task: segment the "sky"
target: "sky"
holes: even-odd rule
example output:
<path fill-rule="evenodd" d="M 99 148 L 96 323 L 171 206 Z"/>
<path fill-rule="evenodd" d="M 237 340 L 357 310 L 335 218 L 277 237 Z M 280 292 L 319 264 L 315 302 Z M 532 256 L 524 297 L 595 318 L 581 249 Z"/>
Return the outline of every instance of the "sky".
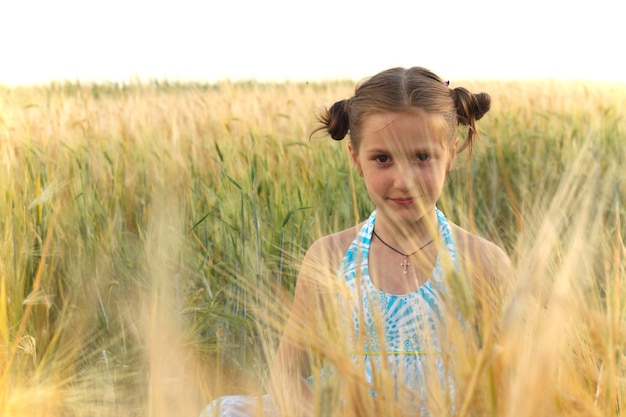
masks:
<path fill-rule="evenodd" d="M 445 79 L 518 79 L 541 78 L 594 80 L 626 82 L 626 60 L 622 54 L 626 33 L 620 0 L 605 0 L 566 2 L 562 0 L 455 0 L 445 1 L 423 0 L 306 0 L 151 0 L 0 0 L 0 85 L 45 84 L 52 81 L 111 82 L 150 81 L 155 80 L 214 82 L 225 80 L 310 81 L 346 78 L 358 80 L 390 67 L 419 65 L 431 69 Z"/>

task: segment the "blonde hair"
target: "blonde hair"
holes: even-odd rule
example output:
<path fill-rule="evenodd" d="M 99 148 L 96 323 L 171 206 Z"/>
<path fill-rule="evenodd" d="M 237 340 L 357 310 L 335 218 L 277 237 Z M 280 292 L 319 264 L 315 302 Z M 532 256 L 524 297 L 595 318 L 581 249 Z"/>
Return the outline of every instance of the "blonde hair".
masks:
<path fill-rule="evenodd" d="M 421 67 L 399 68 L 385 70 L 358 84 L 353 97 L 337 101 L 317 118 L 323 125 L 315 130 L 311 134 L 324 130 L 335 140 L 341 140 L 349 133 L 353 148 L 358 151 L 360 140 L 360 131 L 364 118 L 371 114 L 386 112 L 409 112 L 417 108 L 424 110 L 430 117 L 443 119 L 443 139 L 452 143 L 456 137 L 457 127 L 462 124 L 469 127 L 464 141 L 458 150 L 459 152 L 467 148 L 471 155 L 473 142 L 478 135 L 475 124 L 490 108 L 491 97 L 486 93 L 473 94 L 463 87 L 449 88 L 448 83 L 426 68 Z"/>

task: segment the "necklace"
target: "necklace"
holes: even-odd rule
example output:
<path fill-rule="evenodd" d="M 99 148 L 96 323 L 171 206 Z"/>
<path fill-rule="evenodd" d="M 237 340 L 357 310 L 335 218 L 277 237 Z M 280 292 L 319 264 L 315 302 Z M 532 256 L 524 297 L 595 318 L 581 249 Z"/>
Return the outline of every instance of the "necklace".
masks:
<path fill-rule="evenodd" d="M 387 243 L 373 230 L 374 236 L 380 240 L 383 244 L 397 253 L 404 256 L 404 261 L 399 265 L 403 267 L 403 275 L 407 276 L 408 272 L 408 267 L 411 265 L 408 259 L 411 256 L 415 254 L 423 249 L 434 241 L 434 239 L 432 239 L 428 242 L 413 252 L 414 253 L 407 254 L 393 247 Z"/>

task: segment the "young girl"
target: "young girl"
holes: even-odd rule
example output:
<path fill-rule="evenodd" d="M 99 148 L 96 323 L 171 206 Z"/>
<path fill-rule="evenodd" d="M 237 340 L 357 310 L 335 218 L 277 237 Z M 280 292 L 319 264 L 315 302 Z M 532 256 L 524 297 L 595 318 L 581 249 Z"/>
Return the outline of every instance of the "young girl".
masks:
<path fill-rule="evenodd" d="M 348 145 L 353 164 L 364 182 L 375 209 L 364 223 L 317 240 L 308 250 L 299 273 L 292 311 L 272 367 L 270 394 L 258 399 L 240 396 L 222 397 L 206 409 L 207 416 L 300 415 L 418 415 L 437 414 L 455 407 L 454 358 L 450 353 L 454 338 L 467 333 L 462 316 L 468 312 L 454 309 L 451 300 L 469 287 L 478 304 L 497 305 L 502 280 L 509 272 L 509 259 L 496 245 L 449 222 L 436 205 L 458 152 L 467 149 L 470 153 L 477 133 L 475 124 L 490 108 L 490 97 L 485 93 L 473 94 L 461 87 L 453 88 L 426 68 L 414 67 L 409 69 L 395 68 L 381 72 L 357 86 L 353 97 L 337 102 L 320 117 L 321 128 L 337 141 L 349 135 Z M 461 143 L 457 136 L 458 125 L 467 126 L 467 135 Z"/>

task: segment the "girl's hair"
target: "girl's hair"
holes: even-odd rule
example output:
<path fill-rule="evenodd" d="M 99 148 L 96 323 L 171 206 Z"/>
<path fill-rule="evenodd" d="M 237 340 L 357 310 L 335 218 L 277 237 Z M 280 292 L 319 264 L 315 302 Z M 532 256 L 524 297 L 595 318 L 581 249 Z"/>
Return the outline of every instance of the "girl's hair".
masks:
<path fill-rule="evenodd" d="M 443 139 L 453 143 L 459 124 L 468 126 L 468 132 L 464 142 L 459 148 L 459 152 L 467 148 L 471 155 L 473 141 L 478 135 L 475 124 L 490 108 L 490 96 L 486 93 L 473 94 L 463 87 L 449 88 L 448 84 L 431 71 L 422 67 L 392 68 L 379 73 L 357 85 L 354 96 L 349 99 L 339 100 L 317 118 L 323 125 L 314 130 L 311 135 L 324 129 L 335 140 L 341 140 L 349 133 L 353 148 L 358 151 L 360 140 L 360 131 L 364 118 L 371 114 L 386 112 L 409 112 L 417 108 L 424 110 L 430 117 L 443 121 Z"/>

